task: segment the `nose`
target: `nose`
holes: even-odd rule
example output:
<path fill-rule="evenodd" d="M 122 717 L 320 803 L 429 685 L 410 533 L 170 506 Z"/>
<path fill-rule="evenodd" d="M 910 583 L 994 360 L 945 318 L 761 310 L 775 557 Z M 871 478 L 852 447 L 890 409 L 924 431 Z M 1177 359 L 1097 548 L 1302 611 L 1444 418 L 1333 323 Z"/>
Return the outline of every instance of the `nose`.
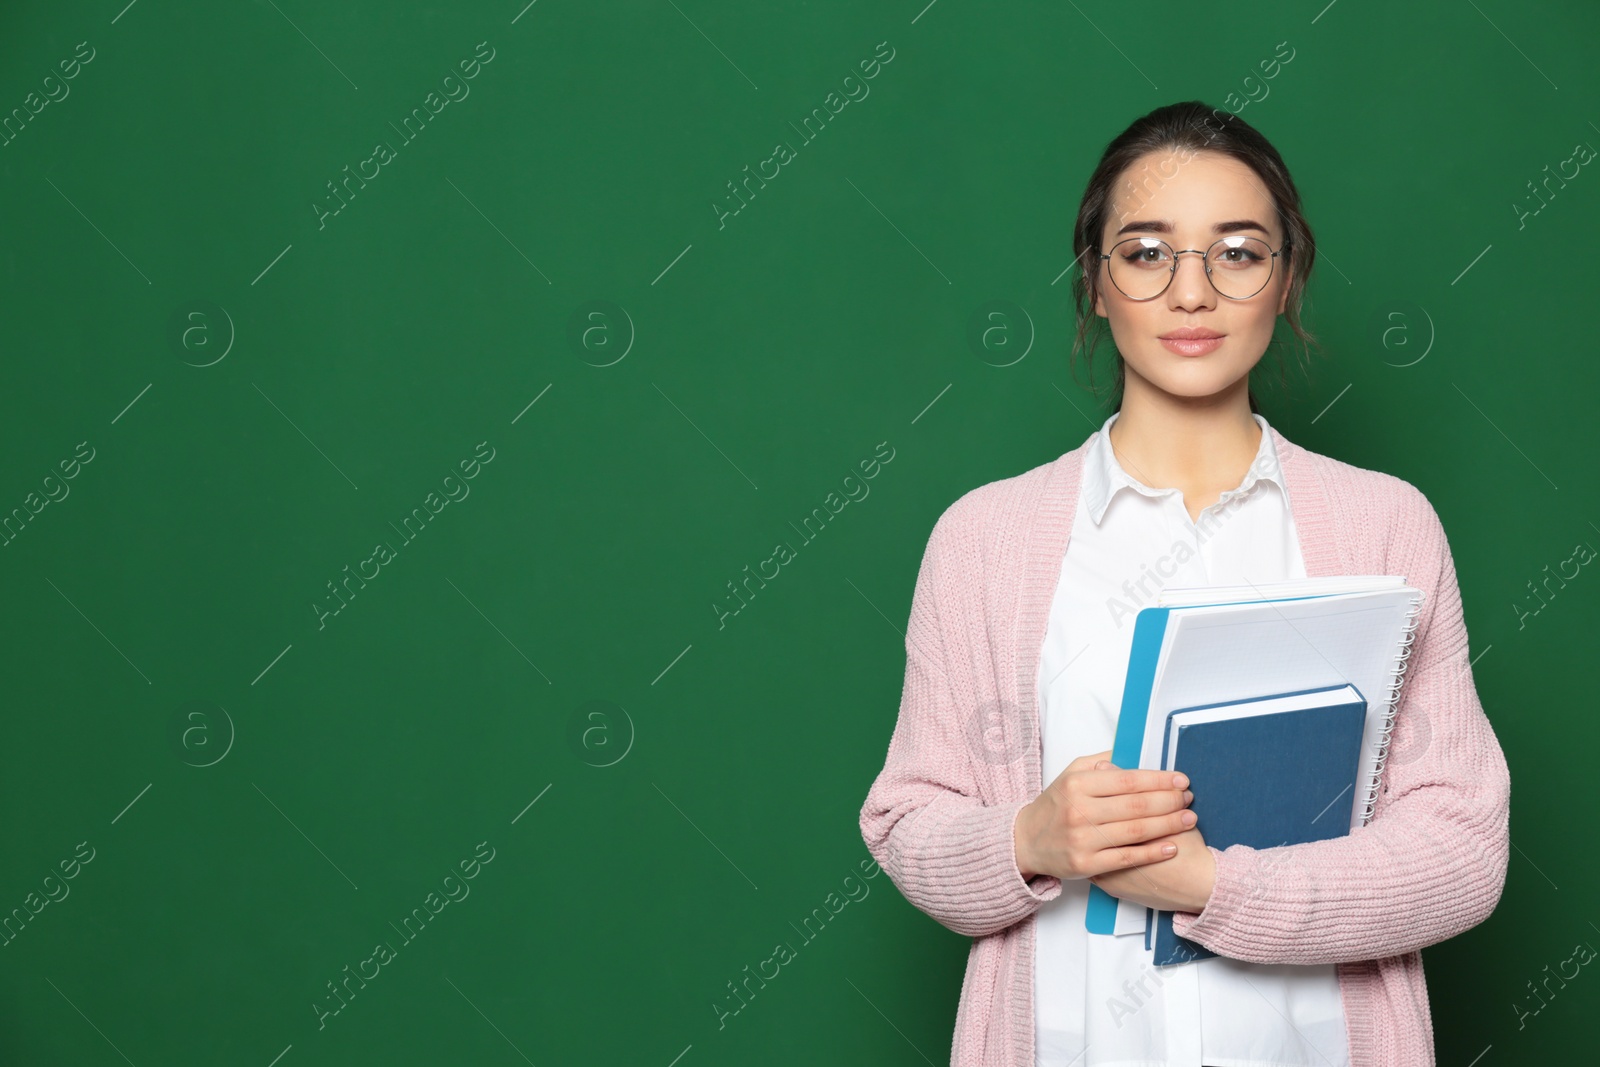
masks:
<path fill-rule="evenodd" d="M 1205 254 L 1204 250 L 1190 249 L 1175 252 L 1176 265 L 1172 282 L 1168 289 L 1168 296 L 1179 307 L 1188 308 L 1206 305 L 1214 300 L 1215 292 L 1206 273 Z"/>

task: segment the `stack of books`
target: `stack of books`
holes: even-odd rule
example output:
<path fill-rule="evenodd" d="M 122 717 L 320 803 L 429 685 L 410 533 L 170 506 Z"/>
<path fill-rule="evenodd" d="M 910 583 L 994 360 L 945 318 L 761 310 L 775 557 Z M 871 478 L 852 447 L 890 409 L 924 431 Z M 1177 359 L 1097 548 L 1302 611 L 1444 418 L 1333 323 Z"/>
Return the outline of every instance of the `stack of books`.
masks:
<path fill-rule="evenodd" d="M 1189 777 L 1198 828 L 1207 845 L 1221 849 L 1237 844 L 1261 850 L 1342 836 L 1371 819 L 1423 594 L 1397 576 L 1339 576 L 1240 586 L 1195 587 L 1166 590 L 1137 617 L 1112 756 L 1115 766 L 1181 771 Z M 1086 924 L 1090 933 L 1109 935 L 1143 932 L 1155 965 L 1179 964 L 1216 955 L 1172 931 L 1172 914 L 1124 902 L 1091 885 Z"/>

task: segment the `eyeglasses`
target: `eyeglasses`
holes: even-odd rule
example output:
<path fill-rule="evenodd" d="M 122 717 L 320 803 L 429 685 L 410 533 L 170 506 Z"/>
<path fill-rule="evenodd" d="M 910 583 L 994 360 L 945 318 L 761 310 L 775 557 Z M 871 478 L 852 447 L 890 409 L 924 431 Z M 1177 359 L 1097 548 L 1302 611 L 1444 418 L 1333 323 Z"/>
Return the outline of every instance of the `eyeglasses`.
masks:
<path fill-rule="evenodd" d="M 1275 260 L 1283 250 L 1272 250 L 1265 241 L 1253 237 L 1234 235 L 1220 238 L 1203 253 L 1197 249 L 1174 251 L 1170 245 L 1157 238 L 1135 237 L 1117 243 L 1109 253 L 1102 253 L 1111 280 L 1118 290 L 1133 300 L 1150 300 L 1165 292 L 1176 273 L 1179 255 L 1191 252 L 1202 255 L 1206 276 L 1220 295 L 1235 300 L 1248 299 L 1263 290 L 1272 277 Z"/>

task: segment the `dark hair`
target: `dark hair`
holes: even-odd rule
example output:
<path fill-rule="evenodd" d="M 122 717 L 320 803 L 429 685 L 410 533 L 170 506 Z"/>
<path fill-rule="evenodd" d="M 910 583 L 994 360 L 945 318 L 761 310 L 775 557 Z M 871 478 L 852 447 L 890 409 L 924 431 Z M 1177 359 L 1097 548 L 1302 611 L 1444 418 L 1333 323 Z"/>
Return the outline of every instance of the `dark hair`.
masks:
<path fill-rule="evenodd" d="M 1257 130 L 1233 113 L 1217 110 L 1197 100 L 1166 105 L 1140 117 L 1109 143 L 1089 180 L 1080 205 L 1074 235 L 1075 260 L 1081 267 L 1071 284 L 1078 325 L 1068 364 L 1074 364 L 1079 350 L 1086 352 L 1090 366 L 1090 389 L 1093 393 L 1093 359 L 1106 323 L 1093 311 L 1101 276 L 1100 244 L 1113 199 L 1113 191 L 1127 169 L 1142 157 L 1151 152 L 1175 152 L 1186 160 L 1201 150 L 1224 154 L 1253 168 L 1274 201 L 1285 234 L 1282 259 L 1291 275 L 1285 317 L 1308 357 L 1310 349 L 1321 345 L 1300 323 L 1301 302 L 1315 257 L 1314 238 L 1301 210 L 1299 193 L 1279 153 Z M 1119 353 L 1112 396 L 1119 405 L 1125 378 L 1124 362 Z M 1250 411 L 1259 412 L 1254 391 L 1249 391 Z M 1278 366 L 1280 383 L 1287 385 L 1281 361 Z M 1144 182 L 1127 179 L 1127 187 L 1142 187 Z M 1151 173 L 1158 186 L 1163 176 Z"/>

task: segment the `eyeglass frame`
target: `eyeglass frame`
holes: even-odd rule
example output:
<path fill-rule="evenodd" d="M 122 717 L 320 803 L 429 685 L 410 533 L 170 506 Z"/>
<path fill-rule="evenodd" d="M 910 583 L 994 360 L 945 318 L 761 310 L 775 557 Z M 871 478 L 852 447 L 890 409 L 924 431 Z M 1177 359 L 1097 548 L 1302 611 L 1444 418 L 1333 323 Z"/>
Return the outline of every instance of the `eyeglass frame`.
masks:
<path fill-rule="evenodd" d="M 1101 253 L 1099 258 L 1104 262 L 1108 262 L 1117 247 L 1129 242 L 1154 240 L 1173 253 L 1173 262 L 1169 270 L 1168 280 L 1158 292 L 1148 297 L 1139 298 L 1130 296 L 1118 286 L 1107 267 L 1107 277 L 1125 298 L 1137 302 L 1143 302 L 1158 298 L 1166 292 L 1175 277 L 1180 255 L 1188 253 L 1200 254 L 1207 281 L 1218 294 L 1227 299 L 1239 301 L 1252 299 L 1260 294 L 1272 280 L 1276 258 L 1289 247 L 1287 242 L 1276 250 L 1269 249 L 1269 275 L 1259 289 L 1245 297 L 1234 297 L 1220 291 L 1212 277 L 1212 270 L 1209 252 L 1232 235 L 1220 237 L 1204 250 L 1193 249 L 1176 250 L 1163 239 L 1133 236 L 1114 243 L 1111 252 Z M 1266 241 L 1259 238 L 1250 238 L 1261 241 L 1265 245 Z"/>

